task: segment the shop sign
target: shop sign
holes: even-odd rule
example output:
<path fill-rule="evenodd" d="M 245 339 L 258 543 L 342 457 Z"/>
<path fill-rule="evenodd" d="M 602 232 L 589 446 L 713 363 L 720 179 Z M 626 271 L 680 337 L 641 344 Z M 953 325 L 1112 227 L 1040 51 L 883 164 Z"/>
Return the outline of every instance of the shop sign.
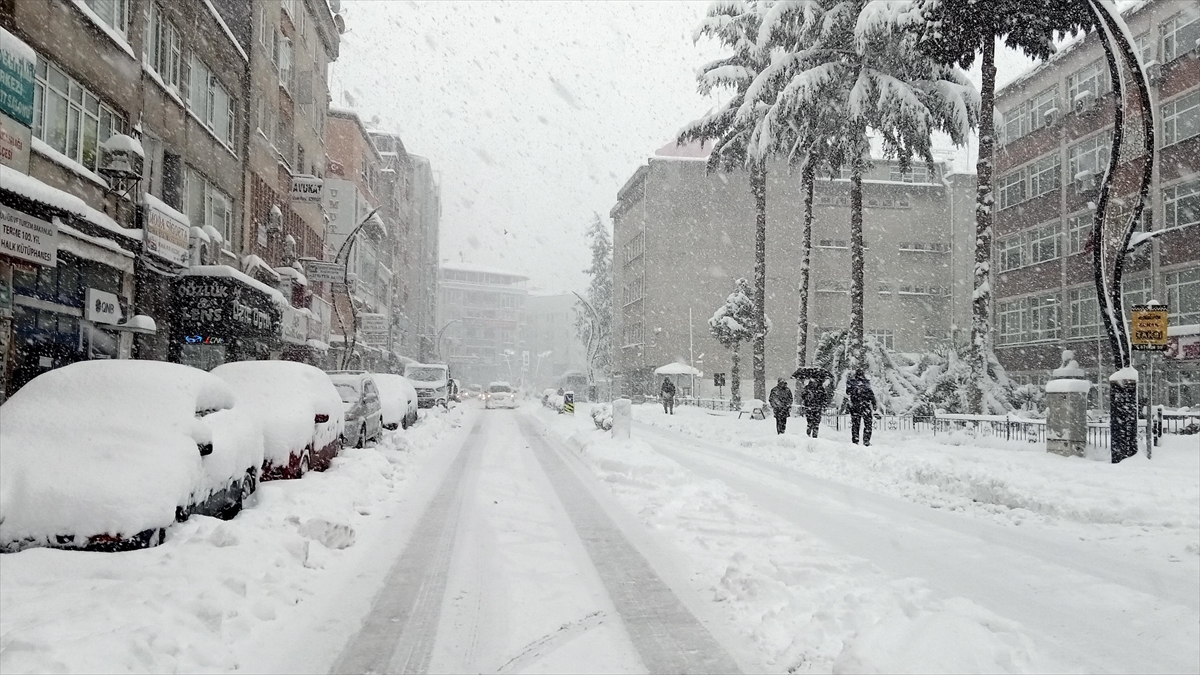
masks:
<path fill-rule="evenodd" d="M 235 279 L 224 277 L 184 276 L 178 280 L 176 288 L 176 303 L 178 308 L 179 328 L 184 335 L 213 335 L 228 338 L 274 338 L 280 334 L 281 315 L 278 308 L 270 297 L 258 290 L 244 285 Z"/>
<path fill-rule="evenodd" d="M 153 201 L 148 199 L 145 203 L 146 210 L 145 239 L 146 250 L 160 258 L 181 266 L 187 266 L 190 261 L 189 241 L 190 229 L 188 223 L 180 220 L 178 216 L 167 211 Z"/>
<path fill-rule="evenodd" d="M 388 333 L 388 318 L 386 314 L 376 313 L 358 313 L 360 330 L 366 333 Z"/>
<path fill-rule="evenodd" d="M 118 324 L 122 317 L 120 301 L 117 295 L 107 292 L 92 288 L 87 288 L 85 294 L 84 319 L 91 322 L 113 325 Z"/>
<path fill-rule="evenodd" d="M 5 29 L 0 28 L 0 112 L 12 117 L 16 122 L 26 127 L 31 127 L 33 118 L 36 54 L 29 46 Z"/>
<path fill-rule="evenodd" d="M 291 199 L 292 203 L 320 203 L 322 199 L 323 180 L 314 176 L 306 175 L 295 175 L 291 177 Z"/>
<path fill-rule="evenodd" d="M 281 337 L 286 342 L 294 344 L 305 344 L 308 338 L 308 314 L 291 307 L 287 307 L 283 312 L 281 324 Z"/>
<path fill-rule="evenodd" d="M 335 262 L 320 261 L 314 260 L 302 260 L 306 278 L 311 283 L 327 282 L 332 283 L 341 283 L 345 280 L 346 270 L 346 266 Z"/>
<path fill-rule="evenodd" d="M 12 287 L 10 282 L 6 279 L 0 278 L 0 319 L 7 319 L 12 317 Z M 7 352 L 0 350 L 0 362 L 5 359 L 1 356 Z M 0 330 L 0 334 L 3 334 L 4 330 Z"/>
<path fill-rule="evenodd" d="M 1200 360 L 1200 334 L 1188 335 L 1169 337 L 1167 349 L 1164 355 L 1167 358 L 1179 360 Z"/>
<path fill-rule="evenodd" d="M 6 166 L 23 173 L 28 173 L 31 141 L 31 129 L 18 123 L 6 114 L 0 111 L 0 165 Z"/>
<path fill-rule="evenodd" d="M 1131 335 L 1132 343 L 1134 351 L 1166 351 L 1168 344 L 1168 309 L 1166 305 L 1135 305 L 1132 310 L 1131 323 Z"/>
<path fill-rule="evenodd" d="M 58 235 L 57 222 L 48 222 L 0 204 L 0 254 L 39 264 L 45 266 L 56 266 L 57 261 Z"/>

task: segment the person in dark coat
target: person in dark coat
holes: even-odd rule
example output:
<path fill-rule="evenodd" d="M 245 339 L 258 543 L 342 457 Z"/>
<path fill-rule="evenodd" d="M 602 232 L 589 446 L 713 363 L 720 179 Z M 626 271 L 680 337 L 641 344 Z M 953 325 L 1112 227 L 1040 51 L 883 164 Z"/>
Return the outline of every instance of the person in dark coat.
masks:
<path fill-rule="evenodd" d="M 857 369 L 852 377 L 847 381 L 846 390 L 849 397 L 851 421 L 851 432 L 852 442 L 858 444 L 861 426 L 863 446 L 869 446 L 872 432 L 872 417 L 876 407 L 876 400 L 871 386 L 862 369 Z"/>
<path fill-rule="evenodd" d="M 660 390 L 660 395 L 664 408 L 664 413 L 673 415 L 674 401 L 676 390 L 674 383 L 668 378 L 664 378 L 662 386 Z"/>
<path fill-rule="evenodd" d="M 818 437 L 818 432 L 823 412 L 829 401 L 829 395 L 821 379 L 811 378 L 801 393 L 801 401 L 805 410 L 807 425 L 806 435 L 814 438 Z"/>
<path fill-rule="evenodd" d="M 769 395 L 768 402 L 773 411 L 776 423 L 777 433 L 782 435 L 785 431 L 793 400 L 793 395 L 787 384 L 785 379 L 779 377 L 777 385 L 772 390 Z"/>

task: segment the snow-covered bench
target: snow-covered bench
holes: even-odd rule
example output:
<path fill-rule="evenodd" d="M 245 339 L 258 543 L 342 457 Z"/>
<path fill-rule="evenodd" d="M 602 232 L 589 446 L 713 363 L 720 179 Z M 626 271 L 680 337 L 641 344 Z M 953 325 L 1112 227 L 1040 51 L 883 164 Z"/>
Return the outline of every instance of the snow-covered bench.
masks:
<path fill-rule="evenodd" d="M 749 399 L 743 401 L 738 412 L 738 420 L 744 415 L 749 414 L 751 419 L 758 420 L 766 419 L 768 408 L 764 401 L 757 399 Z"/>

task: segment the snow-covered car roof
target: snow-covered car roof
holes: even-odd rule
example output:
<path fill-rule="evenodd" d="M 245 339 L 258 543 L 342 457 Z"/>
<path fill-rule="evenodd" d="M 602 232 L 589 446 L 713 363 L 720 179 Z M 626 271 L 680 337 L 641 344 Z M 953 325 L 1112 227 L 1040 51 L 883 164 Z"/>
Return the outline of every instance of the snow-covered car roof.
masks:
<path fill-rule="evenodd" d="M 264 456 L 274 464 L 286 464 L 291 454 L 299 451 L 315 440 L 314 450 L 325 446 L 341 435 L 344 413 L 341 398 L 329 376 L 319 368 L 303 363 L 284 361 L 247 361 L 223 364 L 210 372 L 231 386 L 239 405 L 246 405 L 263 426 Z M 327 415 L 330 421 L 314 427 L 317 414 Z"/>
<path fill-rule="evenodd" d="M 204 371 L 177 364 L 151 361 L 115 360 L 80 362 L 44 373 L 25 385 L 0 408 L 0 546 L 26 539 L 44 540 L 58 535 L 131 534 L 173 523 L 176 507 L 188 504 L 195 494 L 200 500 L 263 461 L 261 435 L 251 418 L 231 409 L 236 399 L 226 382 Z M 198 443 L 213 443 L 214 453 L 201 459 Z"/>
<path fill-rule="evenodd" d="M 379 392 L 384 421 L 389 424 L 399 423 L 406 414 L 416 410 L 418 405 L 416 389 L 408 379 L 400 375 L 388 374 L 374 374 L 374 379 Z"/>

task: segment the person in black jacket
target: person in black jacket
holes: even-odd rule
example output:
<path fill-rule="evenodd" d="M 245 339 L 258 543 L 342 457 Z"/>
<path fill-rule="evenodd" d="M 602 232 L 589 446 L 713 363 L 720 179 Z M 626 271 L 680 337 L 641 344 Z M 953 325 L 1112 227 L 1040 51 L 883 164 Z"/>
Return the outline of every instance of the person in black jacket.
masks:
<path fill-rule="evenodd" d="M 852 377 L 847 381 L 846 390 L 849 397 L 851 421 L 851 432 L 852 442 L 857 444 L 860 436 L 859 430 L 862 429 L 863 446 L 869 446 L 872 432 L 872 416 L 876 407 L 876 400 L 871 386 L 862 369 L 857 369 Z"/>
<path fill-rule="evenodd" d="M 674 400 L 676 388 L 673 382 L 668 378 L 665 377 L 660 391 L 660 395 L 663 405 L 665 414 L 673 414 Z"/>
<path fill-rule="evenodd" d="M 779 377 L 777 385 L 771 391 L 768 399 L 768 403 L 772 409 L 774 414 L 778 434 L 782 434 L 785 432 L 787 421 L 793 401 L 793 395 L 787 384 L 785 379 Z"/>
<path fill-rule="evenodd" d="M 805 413 L 807 424 L 807 435 L 814 438 L 818 437 L 818 432 L 823 412 L 829 401 L 829 395 L 821 379 L 811 378 L 800 394 Z"/>

